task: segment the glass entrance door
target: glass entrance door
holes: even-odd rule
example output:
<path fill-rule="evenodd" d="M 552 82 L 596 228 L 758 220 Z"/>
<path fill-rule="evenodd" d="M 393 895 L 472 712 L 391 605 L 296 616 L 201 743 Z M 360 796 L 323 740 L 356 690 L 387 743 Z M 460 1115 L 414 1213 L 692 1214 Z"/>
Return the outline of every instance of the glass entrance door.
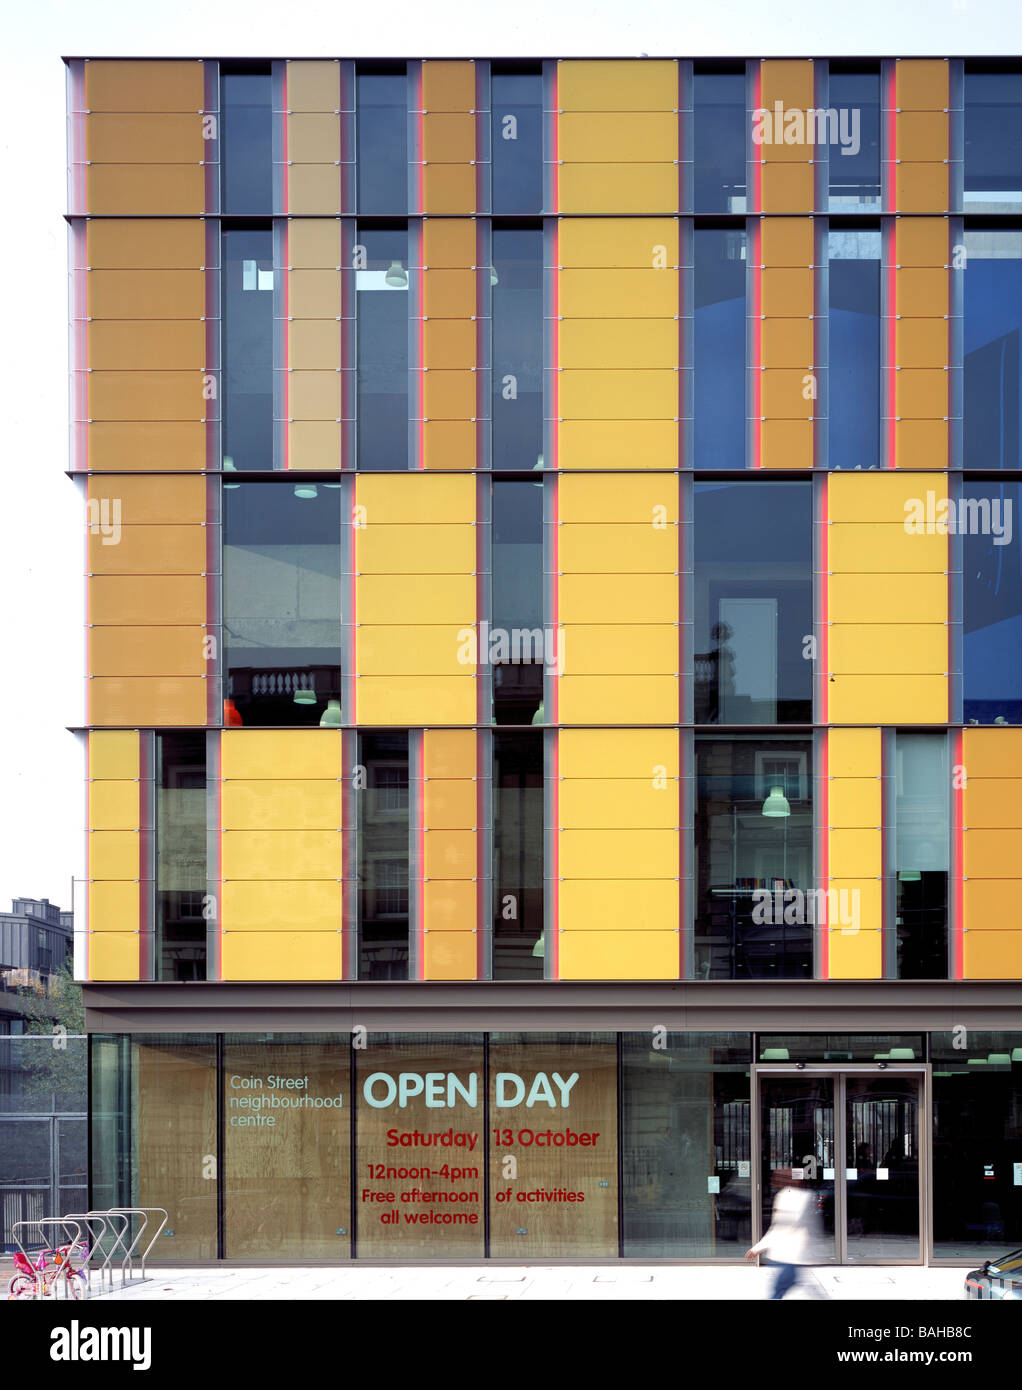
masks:
<path fill-rule="evenodd" d="M 760 1074 L 760 1232 L 765 1232 L 770 1225 L 773 1202 L 779 1186 L 789 1183 L 812 1191 L 808 1245 L 812 1263 L 918 1262 L 921 1257 L 920 1222 L 920 1078 L 899 1073 L 861 1075 L 804 1071 L 794 1074 Z"/>

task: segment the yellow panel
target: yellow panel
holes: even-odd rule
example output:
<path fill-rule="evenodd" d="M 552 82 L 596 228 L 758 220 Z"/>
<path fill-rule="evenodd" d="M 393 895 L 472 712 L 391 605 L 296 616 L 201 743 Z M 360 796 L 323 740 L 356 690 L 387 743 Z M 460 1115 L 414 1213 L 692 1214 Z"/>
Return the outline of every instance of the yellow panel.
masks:
<path fill-rule="evenodd" d="M 291 413 L 294 418 L 307 420 L 322 419 L 335 421 L 341 418 L 341 376 L 339 371 L 295 371 L 289 375 L 291 398 Z"/>
<path fill-rule="evenodd" d="M 370 522 L 365 529 L 355 531 L 356 543 L 357 571 L 364 574 L 388 574 L 471 573 L 475 567 L 476 528 L 467 523 L 410 526 Z"/>
<path fill-rule="evenodd" d="M 342 971 L 341 932 L 269 932 L 225 931 L 222 940 L 222 979 L 227 980 L 265 980 L 269 981 L 330 980 L 340 979 Z"/>
<path fill-rule="evenodd" d="M 798 319 L 769 318 L 760 322 L 760 347 L 762 364 L 774 367 L 798 367 L 808 370 L 814 363 L 813 321 L 808 318 Z"/>
<path fill-rule="evenodd" d="M 975 778 L 1022 777 L 1022 729 L 996 727 L 985 729 L 968 729 L 964 730 L 963 753 L 968 776 Z"/>
<path fill-rule="evenodd" d="M 100 725 L 171 726 L 194 726 L 206 724 L 206 681 L 200 677 L 161 677 L 96 677 L 88 683 L 90 722 Z"/>
<path fill-rule="evenodd" d="M 85 62 L 85 107 L 90 111 L 146 112 L 199 111 L 204 107 L 204 64 L 200 61 L 142 61 L 120 60 L 112 61 L 91 59 Z"/>
<path fill-rule="evenodd" d="M 445 112 L 472 111 L 475 107 L 475 64 L 471 61 L 456 61 L 425 59 L 422 65 L 422 101 L 424 112 Z"/>
<path fill-rule="evenodd" d="M 199 269 L 111 269 L 90 271 L 88 278 L 88 312 L 93 318 L 121 320 L 201 319 L 205 310 L 205 277 Z"/>
<path fill-rule="evenodd" d="M 337 932 L 342 925 L 342 883 L 333 879 L 300 881 L 234 881 L 221 884 L 222 920 L 228 931 L 235 925 L 249 931 Z"/>
<path fill-rule="evenodd" d="M 90 880 L 124 880 L 137 881 L 140 876 L 140 837 L 136 831 L 117 831 L 91 831 L 88 841 L 88 871 Z"/>
<path fill-rule="evenodd" d="M 679 670 L 679 629 L 677 625 L 574 625 L 565 629 L 563 669 L 573 675 L 630 674 L 673 674 Z"/>
<path fill-rule="evenodd" d="M 774 419 L 761 422 L 760 426 L 761 444 L 761 465 L 764 469 L 775 468 L 811 468 L 813 460 L 813 426 L 811 421 Z"/>
<path fill-rule="evenodd" d="M 812 218 L 768 218 L 761 221 L 761 261 L 764 266 L 781 267 L 811 267 L 814 263 L 814 230 Z"/>
<path fill-rule="evenodd" d="M 946 419 L 948 412 L 949 374 L 943 370 L 908 369 L 903 367 L 895 375 L 895 408 L 898 416 Z"/>
<path fill-rule="evenodd" d="M 948 218 L 899 218 L 895 222 L 896 263 L 902 267 L 946 267 L 948 263 L 949 231 L 950 224 Z"/>
<path fill-rule="evenodd" d="M 358 683 L 358 718 L 360 723 L 394 725 L 448 724 L 465 725 L 474 721 L 476 710 L 476 688 L 471 676 L 362 676 Z"/>
<path fill-rule="evenodd" d="M 338 218 L 323 218 L 311 220 L 297 219 L 287 223 L 288 263 L 291 267 L 339 270 L 342 251 L 340 238 L 341 224 Z"/>
<path fill-rule="evenodd" d="M 336 61 L 288 61 L 286 71 L 287 93 L 287 106 L 291 112 L 337 112 L 340 107 L 340 64 Z"/>
<path fill-rule="evenodd" d="M 672 879 L 630 880 L 571 880 L 562 880 L 558 886 L 559 909 L 558 920 L 561 928 L 571 931 L 668 931 L 677 927 L 679 919 L 679 884 Z"/>
<path fill-rule="evenodd" d="M 476 925 L 477 885 L 471 878 L 459 879 L 432 879 L 424 884 L 424 911 L 427 930 L 431 932 L 450 931 L 470 932 Z"/>
<path fill-rule="evenodd" d="M 673 111 L 657 112 L 607 112 L 561 113 L 558 124 L 558 155 L 563 162 L 626 163 L 639 159 L 643 162 L 672 162 L 678 159 L 678 118 Z"/>
<path fill-rule="evenodd" d="M 965 878 L 999 879 L 1004 877 L 1005 867 L 1017 863 L 1022 842 L 1022 836 L 1016 828 L 977 829 L 967 829 L 963 838 L 964 848 L 963 861 Z"/>
<path fill-rule="evenodd" d="M 586 371 L 564 370 L 559 377 L 559 412 L 563 419 L 676 419 L 678 414 L 678 374 L 674 371 Z"/>
<path fill-rule="evenodd" d="M 92 113 L 86 117 L 86 156 L 93 163 L 128 163 L 147 164 L 198 163 L 204 158 L 203 118 L 199 111 L 186 114 L 154 113 Z"/>
<path fill-rule="evenodd" d="M 601 574 L 595 573 L 579 575 L 563 574 L 559 581 L 559 617 L 563 623 L 629 623 L 637 614 L 650 623 L 674 623 L 678 613 L 678 580 L 676 576 L 664 574 Z"/>
<path fill-rule="evenodd" d="M 287 123 L 288 157 L 293 163 L 312 164 L 332 164 L 340 158 L 340 119 L 332 113 L 320 112 L 289 115 Z"/>
<path fill-rule="evenodd" d="M 673 163 L 562 164 L 557 170 L 559 205 L 562 212 L 577 214 L 601 214 L 638 212 L 653 213 L 674 212 L 678 206 L 678 166 Z"/>
<path fill-rule="evenodd" d="M 895 323 L 895 351 L 897 365 L 908 368 L 933 368 L 947 366 L 949 358 L 948 335 L 948 321 L 944 319 L 928 318 L 898 318 Z"/>
<path fill-rule="evenodd" d="M 93 981 L 112 980 L 136 981 L 140 979 L 139 950 L 139 935 L 135 932 L 102 932 L 90 933 L 88 940 L 88 978 Z"/>
<path fill-rule="evenodd" d="M 97 779 L 137 779 L 140 774 L 140 753 L 139 734 L 134 731 L 91 731 L 88 737 L 88 761 L 89 777 Z"/>
<path fill-rule="evenodd" d="M 828 776 L 835 778 L 856 778 L 878 774 L 881 766 L 881 734 L 879 729 L 850 729 L 832 728 L 827 732 Z"/>
<path fill-rule="evenodd" d="M 679 520 L 677 479 L 668 476 L 615 478 L 603 476 L 580 476 L 560 477 L 558 484 L 558 512 L 562 531 L 568 523 L 623 523 L 650 524 L 661 519 L 669 525 Z M 642 617 L 648 621 L 655 621 L 643 612 Z"/>
<path fill-rule="evenodd" d="M 937 318 L 947 314 L 949 310 L 949 274 L 945 268 L 909 268 L 898 269 L 895 276 L 896 312 L 903 316 L 930 318 Z"/>
<path fill-rule="evenodd" d="M 941 474 L 902 476 L 892 472 L 836 472 L 828 477 L 828 506 L 830 519 L 835 522 L 888 522 L 902 525 L 907 514 L 905 505 L 921 496 L 921 490 L 932 489 L 939 496 L 946 495 L 947 481 Z"/>
<path fill-rule="evenodd" d="M 882 804 L 881 777 L 873 776 L 832 778 L 828 784 L 828 823 L 832 828 L 879 828 L 882 822 Z"/>
<path fill-rule="evenodd" d="M 836 522 L 828 527 L 828 556 L 830 569 L 843 573 L 942 573 L 947 569 L 948 537 L 941 534 L 918 534 L 906 532 L 904 524 L 874 523 L 869 525 Z M 945 487 L 936 493 L 935 506 L 947 496 Z M 925 499 L 920 499 L 921 507 L 925 506 Z"/>
<path fill-rule="evenodd" d="M 207 672 L 207 661 L 204 655 L 206 629 L 201 627 L 173 627 L 169 626 L 135 627 L 121 625 L 109 627 L 92 626 L 88 634 L 88 672 L 94 676 L 201 676 Z"/>
<path fill-rule="evenodd" d="M 98 881 L 89 883 L 88 916 L 91 932 L 138 932 L 140 917 L 139 884 L 133 881 Z"/>
<path fill-rule="evenodd" d="M 476 828 L 477 814 L 477 784 L 471 780 L 440 779 L 425 781 L 423 789 L 423 814 L 427 830 Z"/>
<path fill-rule="evenodd" d="M 674 219 L 612 217 L 579 220 L 565 219 L 558 224 L 558 257 L 561 267 L 580 269 L 676 269 L 679 259 L 679 241 L 678 222 Z"/>
<path fill-rule="evenodd" d="M 559 717 L 562 723 L 584 724 L 674 723 L 679 719 L 678 676 L 640 675 L 569 675 L 561 678 L 559 685 Z"/>
<path fill-rule="evenodd" d="M 899 59 L 896 63 L 896 106 L 901 110 L 943 110 L 949 106 L 948 94 L 949 68 L 946 60 Z"/>
<path fill-rule="evenodd" d="M 253 729 L 249 730 L 227 729 L 221 735 L 221 776 L 225 779 L 278 779 L 284 770 L 289 777 L 298 780 L 343 777 L 340 731 L 319 729 L 277 730 Z"/>
<path fill-rule="evenodd" d="M 89 620 L 99 624 L 144 624 L 155 619 L 167 624 L 202 624 L 206 615 L 206 597 L 205 580 L 201 575 L 181 576 L 148 576 L 127 575 L 94 577 L 88 584 Z"/>
<path fill-rule="evenodd" d="M 895 422 L 895 457 L 899 469 L 930 469 L 948 466 L 948 422 L 910 419 Z"/>
<path fill-rule="evenodd" d="M 139 796 L 138 765 L 136 761 L 135 780 L 91 780 L 89 787 L 89 830 L 106 830 L 137 829 L 139 825 Z"/>
<path fill-rule="evenodd" d="M 812 60 L 773 60 L 762 60 L 760 72 L 760 99 L 763 107 L 772 110 L 775 102 L 780 101 L 784 107 L 799 107 L 804 111 L 814 107 L 814 66 Z"/>
<path fill-rule="evenodd" d="M 942 625 L 875 624 L 832 626 L 828 641 L 828 670 L 837 674 L 860 672 L 895 674 L 910 674 L 916 672 L 939 673 L 947 670 L 947 645 L 948 629 Z"/>
<path fill-rule="evenodd" d="M 897 118 L 896 142 L 897 158 L 901 161 L 937 162 L 948 158 L 948 115 L 943 112 L 927 112 L 902 112 Z"/>
<path fill-rule="evenodd" d="M 984 779 L 973 777 L 966 783 L 965 794 L 964 822 L 967 829 L 1022 827 L 1022 779 L 1005 777 Z"/>
<path fill-rule="evenodd" d="M 672 829 L 678 825 L 678 783 L 665 776 L 657 778 L 631 779 L 566 778 L 560 782 L 558 818 L 562 829 L 589 828 L 611 829 L 621 827 Z"/>
<path fill-rule="evenodd" d="M 676 931 L 597 931 L 571 930 L 559 935 L 559 979 L 677 979 L 679 975 L 679 937 Z"/>
<path fill-rule="evenodd" d="M 423 210 L 428 213 L 461 213 L 470 214 L 476 211 L 477 192 L 476 187 L 476 169 L 471 164 L 429 164 L 423 170 Z"/>
<path fill-rule="evenodd" d="M 477 978 L 477 937 L 472 931 L 436 931 L 427 929 L 424 938 L 424 975 L 427 980 L 473 980 Z"/>
<path fill-rule="evenodd" d="M 99 422 L 88 426 L 88 462 L 91 470 L 154 472 L 164 469 L 186 470 L 202 470 L 206 465 L 206 425 L 196 421 L 145 423 Z"/>
<path fill-rule="evenodd" d="M 196 214 L 204 212 L 205 188 L 203 167 L 197 163 L 193 165 L 147 165 L 143 164 L 93 165 L 86 168 L 86 209 L 92 216 L 134 214 L 143 215 Z"/>
<path fill-rule="evenodd" d="M 964 979 L 1004 979 L 1017 980 L 1022 978 L 1022 930 L 988 932 L 971 930 L 964 935 Z"/>
<path fill-rule="evenodd" d="M 558 104 L 563 111 L 674 111 L 678 106 L 678 78 L 676 62 L 655 60 L 566 60 L 558 63 Z"/>
<path fill-rule="evenodd" d="M 205 570 L 206 531 L 201 525 L 123 525 L 117 545 L 103 545 L 105 538 L 99 529 L 88 535 L 88 563 L 90 573 L 200 573 Z"/>
<path fill-rule="evenodd" d="M 342 304 L 342 276 L 337 270 L 319 269 L 299 269 L 291 272 L 289 277 L 290 309 L 294 318 L 323 319 L 335 320 L 340 316 Z"/>
<path fill-rule="evenodd" d="M 426 365 L 431 369 L 438 368 L 442 369 L 469 368 L 476 364 L 476 342 L 477 326 L 471 320 L 449 319 L 430 319 L 424 325 L 424 354 Z"/>
<path fill-rule="evenodd" d="M 356 482 L 356 495 L 359 505 L 364 507 L 367 525 L 465 521 L 472 522 L 475 518 L 475 479 L 462 477 L 431 477 L 420 474 L 410 473 L 395 475 L 358 475 Z"/>
<path fill-rule="evenodd" d="M 458 470 L 473 469 L 476 465 L 476 424 L 470 421 L 431 420 L 423 425 L 423 465 L 425 470 Z"/>
<path fill-rule="evenodd" d="M 842 675 L 834 678 L 829 687 L 829 711 L 831 719 L 843 721 L 874 721 L 893 724 L 945 723 L 948 717 L 948 689 L 946 675 L 911 675 L 886 677 L 881 675 Z"/>
<path fill-rule="evenodd" d="M 458 218 L 431 218 L 423 224 L 423 263 L 434 275 L 441 270 L 464 270 L 476 265 L 476 227 L 474 222 Z M 443 283 L 442 276 L 435 283 Z M 427 277 L 427 290 L 429 286 L 429 277 Z"/>
<path fill-rule="evenodd" d="M 205 224 L 199 220 L 112 220 L 90 221 L 86 224 L 86 260 L 92 270 L 137 268 L 146 269 L 198 269 L 205 263 Z"/>
<path fill-rule="evenodd" d="M 899 163 L 895 170 L 895 205 L 901 213 L 931 213 L 945 210 L 948 205 L 948 165 L 937 163 Z"/>
<path fill-rule="evenodd" d="M 807 320 L 813 312 L 814 298 L 813 273 L 805 268 L 768 267 L 761 271 L 761 297 L 762 313 L 768 317 L 792 318 L 801 316 Z"/>
<path fill-rule="evenodd" d="M 559 277 L 559 311 L 564 317 L 641 319 L 645 317 L 673 318 L 678 313 L 678 288 L 677 275 L 673 269 L 569 269 L 561 270 Z"/>
<path fill-rule="evenodd" d="M 586 879 L 611 876 L 622 879 L 674 878 L 678 874 L 679 838 L 677 830 L 617 828 L 606 829 L 562 830 L 559 836 L 559 872 L 562 877 Z"/>
<path fill-rule="evenodd" d="M 91 370 L 139 371 L 149 369 L 180 371 L 192 368 L 201 370 L 205 362 L 205 326 L 199 321 L 124 321 L 94 320 L 87 325 L 87 357 Z"/>
<path fill-rule="evenodd" d="M 599 729 L 562 730 L 558 738 L 558 772 L 560 777 L 583 780 L 589 778 L 624 778 L 631 779 L 647 777 L 651 780 L 662 775 L 672 780 L 677 778 L 679 772 L 678 733 L 672 730 L 638 729 L 621 730 Z"/>
<path fill-rule="evenodd" d="M 830 622 L 882 623 L 891 617 L 892 603 L 897 602 L 897 614 L 906 624 L 921 623 L 945 623 L 947 619 L 947 576 L 940 574 L 906 574 L 897 576 L 896 591 L 890 576 L 883 575 L 834 574 L 829 578 Z"/>
<path fill-rule="evenodd" d="M 762 184 L 763 211 L 767 213 L 801 213 L 811 211 L 814 203 L 813 165 L 809 163 L 768 163 L 763 163 Z"/>
<path fill-rule="evenodd" d="M 608 369 L 621 368 L 640 369 L 673 368 L 678 365 L 679 339 L 677 322 L 667 318 L 653 319 L 562 319 L 558 325 L 559 343 L 559 361 L 563 367 Z"/>
<path fill-rule="evenodd" d="M 1018 896 L 1018 880 L 1010 878 L 992 879 L 971 878 L 964 884 L 964 920 L 966 928 L 985 931 L 1018 930 L 1017 900 Z"/>
<path fill-rule="evenodd" d="M 678 567 L 678 527 L 670 525 L 658 529 L 651 524 L 580 524 L 572 522 L 560 525 L 558 529 L 558 567 L 562 572 L 583 573 L 590 572 L 613 573 L 660 572 L 674 574 Z"/>
<path fill-rule="evenodd" d="M 221 824 L 225 830 L 250 829 L 337 829 L 342 823 L 342 783 L 339 777 L 314 780 L 226 780 L 221 789 Z M 282 768 L 280 772 L 290 772 L 289 768 Z"/>
<path fill-rule="evenodd" d="M 882 979 L 882 931 L 872 930 L 849 933 L 831 929 L 828 934 L 829 952 L 828 977 L 832 979 Z"/>
<path fill-rule="evenodd" d="M 671 421 L 576 421 L 561 423 L 558 427 L 558 464 L 562 468 L 630 470 L 651 469 L 671 469 L 677 467 L 678 449 L 678 425 Z"/>
<path fill-rule="evenodd" d="M 474 419 L 476 415 L 476 375 L 470 370 L 427 370 L 423 380 L 424 418 L 459 419 Z"/>
<path fill-rule="evenodd" d="M 474 731 L 426 730 L 423 739 L 423 762 L 424 776 L 428 778 L 473 778 L 476 774 L 477 743 Z"/>
<path fill-rule="evenodd" d="M 336 369 L 340 367 L 342 354 L 340 325 L 334 320 L 294 320 L 289 325 L 289 365 L 296 372 L 320 369 Z"/>
<path fill-rule="evenodd" d="M 470 879 L 476 872 L 476 834 L 470 830 L 433 831 L 424 838 L 424 871 L 426 879 Z"/>
<path fill-rule="evenodd" d="M 265 831 L 229 830 L 222 837 L 222 870 L 224 879 L 256 880 L 261 879 L 340 879 L 343 875 L 340 834 L 334 830 L 277 830 Z"/>
<path fill-rule="evenodd" d="M 768 368 L 760 373 L 761 397 L 761 412 L 763 416 L 802 420 L 809 420 L 814 413 L 815 399 L 807 398 L 806 391 L 814 385 L 814 380 L 806 381 L 807 373 L 802 369 L 776 368 L 768 364 L 763 364 Z"/>
<path fill-rule="evenodd" d="M 436 626 L 453 625 L 451 637 L 460 644 L 456 628 L 475 622 L 475 578 L 471 575 L 435 576 L 428 584 L 416 583 L 411 576 L 363 575 L 357 580 L 357 603 L 358 621 L 364 625 L 404 625 L 423 624 Z"/>
<path fill-rule="evenodd" d="M 829 847 L 828 869 L 831 877 L 837 879 L 860 879 L 879 875 L 881 871 L 882 834 L 879 827 L 875 829 L 865 828 L 831 828 L 828 839 Z"/>
<path fill-rule="evenodd" d="M 881 930 L 883 914 L 883 883 L 880 876 L 880 863 L 878 858 L 875 874 L 863 879 L 830 878 L 827 884 L 827 893 L 818 897 L 815 910 L 817 924 L 844 935 Z"/>
<path fill-rule="evenodd" d="M 423 156 L 427 164 L 439 163 L 444 164 L 469 163 L 474 160 L 476 151 L 475 119 L 471 114 L 459 112 L 451 113 L 431 112 L 423 121 Z"/>
<path fill-rule="evenodd" d="M 357 632 L 357 665 L 361 675 L 404 675 L 414 672 L 422 676 L 460 675 L 475 670 L 475 664 L 470 660 L 475 650 L 466 631 L 452 626 L 428 626 L 370 625 L 362 623 Z"/>

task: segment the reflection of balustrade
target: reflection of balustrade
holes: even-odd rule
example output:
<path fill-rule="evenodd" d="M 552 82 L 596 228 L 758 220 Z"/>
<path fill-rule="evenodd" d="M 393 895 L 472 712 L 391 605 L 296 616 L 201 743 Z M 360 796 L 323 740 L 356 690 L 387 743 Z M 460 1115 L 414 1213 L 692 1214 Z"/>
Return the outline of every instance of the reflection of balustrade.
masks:
<path fill-rule="evenodd" d="M 302 668 L 274 668 L 232 667 L 227 679 L 229 698 L 293 698 L 297 691 L 312 691 L 319 701 L 336 692 L 339 682 L 339 671 L 336 666 L 321 665 Z"/>

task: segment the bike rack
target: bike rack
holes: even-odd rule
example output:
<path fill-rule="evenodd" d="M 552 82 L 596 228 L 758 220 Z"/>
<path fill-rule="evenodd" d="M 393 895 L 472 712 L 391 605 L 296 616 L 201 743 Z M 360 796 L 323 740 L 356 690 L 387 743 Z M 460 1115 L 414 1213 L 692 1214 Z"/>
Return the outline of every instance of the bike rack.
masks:
<path fill-rule="evenodd" d="M 67 1213 L 62 1219 L 65 1223 L 77 1221 L 85 1225 L 90 1241 L 82 1267 L 86 1277 L 88 1292 L 91 1297 L 93 1264 L 96 1254 L 103 1251 L 109 1213 L 104 1211 Z M 92 1222 L 98 1222 L 101 1228 L 98 1237 L 93 1227 Z M 102 1291 L 102 1283 L 103 1265 L 98 1270 L 100 1277 L 100 1287 Z"/>
<path fill-rule="evenodd" d="M 45 1269 L 34 1271 L 34 1263 L 31 1256 L 23 1244 L 17 1232 L 22 1226 L 38 1229 L 40 1242 L 44 1250 L 52 1249 L 46 1242 L 42 1227 L 60 1226 L 66 1231 L 67 1227 L 74 1227 L 75 1234 L 68 1245 L 67 1261 L 73 1268 L 73 1257 L 76 1250 L 81 1245 L 82 1237 L 81 1226 L 74 1218 L 51 1217 L 32 1220 L 25 1220 L 14 1223 L 10 1229 L 19 1250 L 35 1273 L 35 1292 L 32 1297 L 37 1300 L 42 1298 L 43 1276 Z M 64 1290 L 63 1297 L 70 1299 L 70 1286 L 66 1277 L 62 1282 Z M 55 1287 L 57 1281 L 51 1281 Z"/>
<path fill-rule="evenodd" d="M 144 1280 L 148 1277 L 146 1273 L 146 1260 L 157 1239 L 167 1223 L 168 1213 L 166 1209 L 137 1207 L 133 1208 L 111 1208 L 109 1214 L 123 1216 L 127 1219 L 125 1231 L 130 1227 L 130 1216 L 135 1215 L 143 1217 L 139 1231 L 127 1248 L 125 1257 L 121 1264 L 122 1286 L 125 1282 L 125 1267 L 128 1271 L 128 1278 L 134 1279 L 134 1266 L 136 1253 L 138 1254 L 141 1270 L 140 1278 Z M 137 1249 L 148 1226 L 151 1214 L 155 1213 L 162 1213 L 162 1219 L 155 1233 L 143 1251 Z"/>
<path fill-rule="evenodd" d="M 98 1273 L 100 1294 L 114 1287 L 114 1258 L 122 1251 L 119 1264 L 121 1288 L 136 1279 L 147 1280 L 146 1260 L 168 1221 L 167 1209 L 152 1207 L 102 1209 L 68 1213 L 61 1216 L 15 1222 L 11 1228 L 12 1238 L 29 1266 L 34 1267 L 34 1262 L 19 1233 L 22 1227 L 36 1232 L 42 1250 L 50 1250 L 43 1227 L 60 1227 L 67 1247 L 67 1263 L 73 1270 L 75 1253 L 84 1251 L 80 1272 L 84 1274 L 86 1282 L 86 1297 L 92 1297 L 92 1273 Z M 36 1272 L 34 1299 L 42 1297 L 44 1269 Z M 149 1225 L 158 1214 L 161 1218 L 155 1232 L 142 1248 L 142 1242 Z M 132 1217 L 142 1218 L 138 1232 L 131 1237 Z M 70 1285 L 67 1278 L 62 1280 L 64 1298 L 70 1298 Z M 91 1243 L 85 1248 L 82 1233 L 83 1224 Z M 96 1267 L 96 1255 L 103 1255 L 102 1262 Z M 93 1224 L 100 1227 L 98 1237 Z M 55 1290 L 57 1281 L 50 1280 Z"/>

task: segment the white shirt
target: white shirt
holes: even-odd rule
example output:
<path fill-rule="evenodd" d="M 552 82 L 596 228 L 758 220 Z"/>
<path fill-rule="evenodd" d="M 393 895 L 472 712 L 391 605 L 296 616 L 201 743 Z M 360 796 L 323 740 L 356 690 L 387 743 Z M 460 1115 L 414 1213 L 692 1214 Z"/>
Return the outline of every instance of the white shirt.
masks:
<path fill-rule="evenodd" d="M 809 1258 L 813 1209 L 813 1194 L 811 1190 L 788 1185 L 778 1193 L 774 1201 L 770 1228 L 752 1249 L 754 1253 L 765 1253 L 769 1259 L 782 1263 L 798 1264 L 807 1262 Z"/>

